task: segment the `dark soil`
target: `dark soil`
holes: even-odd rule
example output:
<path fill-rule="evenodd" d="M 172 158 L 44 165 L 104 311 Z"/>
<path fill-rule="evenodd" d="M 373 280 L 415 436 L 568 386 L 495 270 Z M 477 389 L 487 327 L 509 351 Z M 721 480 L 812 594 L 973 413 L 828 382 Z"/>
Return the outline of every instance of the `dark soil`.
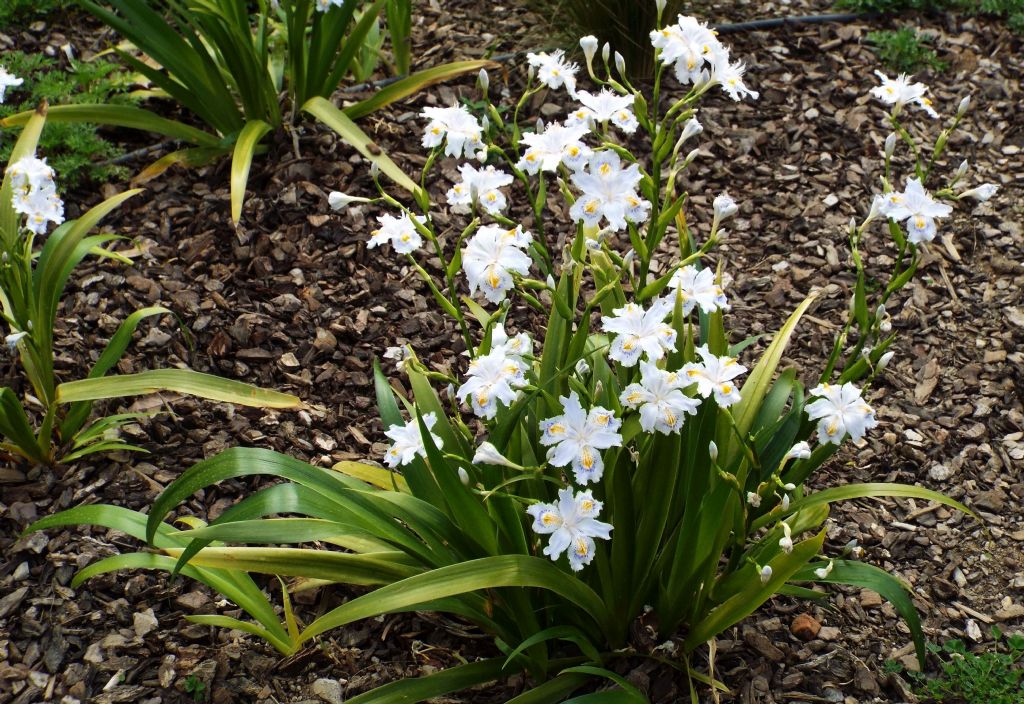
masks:
<path fill-rule="evenodd" d="M 388 346 L 409 341 L 423 359 L 441 365 L 460 351 L 453 325 L 435 310 L 421 281 L 386 253 L 365 249 L 371 210 L 334 215 L 325 203 L 328 191 L 369 192 L 365 163 L 330 133 L 307 125 L 298 131 L 299 156 L 284 136 L 254 168 L 241 227 L 229 224 L 226 165 L 165 174 L 106 223 L 132 240 L 134 266 L 89 262 L 70 286 L 60 317 L 58 367 L 66 379 L 81 376 L 119 322 L 137 307 L 159 303 L 174 310 L 196 340 L 191 347 L 171 316 L 142 326 L 120 372 L 181 365 L 297 394 L 309 405 L 299 412 L 266 412 L 167 396 L 107 404 L 103 411 L 158 409 L 161 413 L 130 428 L 130 438 L 153 454 L 96 458 L 56 469 L 8 466 L 0 473 L 0 702 L 186 702 L 186 688 L 199 681 L 215 702 L 294 702 L 329 697 L 321 678 L 336 681 L 345 698 L 391 680 L 423 674 L 496 652 L 488 639 L 470 627 L 432 614 L 386 616 L 329 634 L 314 647 L 286 660 L 252 636 L 187 623 L 188 613 L 236 613 L 202 586 L 154 573 L 128 572 L 98 577 L 73 590 L 69 582 L 77 569 L 107 555 L 139 549 L 134 540 L 103 530 L 73 529 L 18 537 L 25 525 L 42 516 L 83 503 L 110 503 L 145 511 L 159 491 L 195 461 L 236 445 L 272 448 L 323 466 L 342 460 L 379 460 L 385 447 L 373 397 L 371 363 Z M 1024 242 L 1022 238 L 1022 41 L 995 21 L 937 15 L 915 20 L 932 34 L 949 71 L 918 76 L 931 86 L 941 112 L 951 113 L 964 93 L 974 94 L 974 108 L 950 146 L 948 170 L 967 157 L 973 182 L 999 182 L 999 196 L 973 211 L 964 206 L 942 226 L 950 241 L 933 244 L 921 274 L 890 310 L 901 333 L 893 363 L 870 395 L 882 424 L 857 446 L 850 446 L 816 477 L 817 488 L 855 481 L 902 481 L 941 490 L 979 510 L 985 523 L 912 500 L 854 501 L 837 509 L 829 525 L 827 553 L 836 555 L 853 540 L 864 549 L 864 559 L 899 575 L 911 585 L 931 640 L 963 638 L 981 648 L 990 643 L 989 625 L 1018 632 L 1024 623 L 1024 580 L 1020 575 L 1024 530 L 1024 353 Z M 830 287 L 802 325 L 791 358 L 822 360 L 843 318 L 851 277 L 844 226 L 869 203 L 886 128 L 883 110 L 867 97 L 877 60 L 862 41 L 878 22 L 790 27 L 725 37 L 747 64 L 760 101 L 737 104 L 716 96 L 701 108 L 703 153 L 688 182 L 694 223 L 708 222 L 711 198 L 727 188 L 742 204 L 718 253 L 732 277 L 730 322 L 736 339 L 773 330 L 813 287 Z M 884 660 L 916 668 L 907 628 L 873 592 L 836 588 L 820 606 L 779 598 L 718 639 L 715 672 L 742 702 L 912 701 L 904 679 L 884 673 Z M 419 66 L 537 47 L 533 20 L 510 5 L 490 7 L 485 18 L 472 0 L 420 3 L 414 31 Z M 363 127 L 409 173 L 422 164 L 420 108 L 475 96 L 472 79 L 442 85 L 363 121 Z M 84 55 L 106 46 L 111 36 L 78 16 L 0 39 L 0 47 L 73 45 Z M 180 509 L 210 520 L 259 485 L 231 480 L 198 494 Z M 626 674 L 656 702 L 679 702 L 688 690 L 671 672 L 636 663 Z M 758 4 L 728 17 L 713 6 L 706 15 L 714 21 L 826 10 L 824 4 Z M 298 597 L 304 614 L 320 613 L 352 595 L 352 590 L 324 589 Z M 524 685 L 513 680 L 450 701 L 502 702 Z M 892 253 L 882 242 L 866 243 L 870 272 L 882 275 Z M 797 616 L 807 613 L 823 628 L 808 642 L 791 632 Z M 70 195 L 68 209 L 87 206 L 125 185 Z M 5 385 L 18 373 L 11 359 L 2 360 Z M 508 80 L 518 80 L 523 62 L 508 61 Z M 937 129 L 915 115 L 914 128 Z"/>

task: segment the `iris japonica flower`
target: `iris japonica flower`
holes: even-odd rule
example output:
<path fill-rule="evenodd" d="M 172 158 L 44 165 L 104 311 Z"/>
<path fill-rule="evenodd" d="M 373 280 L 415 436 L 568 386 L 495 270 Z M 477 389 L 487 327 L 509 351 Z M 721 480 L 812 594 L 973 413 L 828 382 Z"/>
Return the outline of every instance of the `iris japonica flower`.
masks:
<path fill-rule="evenodd" d="M 467 373 L 467 381 L 457 390 L 457 397 L 464 402 L 468 399 L 475 414 L 488 419 L 493 419 L 498 412 L 498 401 L 509 407 L 517 397 L 517 389 L 527 384 L 525 372 L 529 367 L 517 357 L 508 356 L 501 348 L 484 355 L 479 356 L 470 363 Z"/>
<path fill-rule="evenodd" d="M 839 385 L 820 384 L 810 391 L 810 395 L 818 398 L 805 408 L 809 419 L 819 421 L 817 431 L 821 442 L 839 445 L 848 432 L 855 441 L 861 439 L 868 430 L 878 425 L 873 408 L 863 400 L 861 390 L 851 383 Z"/>
<path fill-rule="evenodd" d="M 425 118 L 430 120 L 422 138 L 422 145 L 426 148 L 433 148 L 445 143 L 445 155 L 457 157 L 463 154 L 469 159 L 485 146 L 481 139 L 482 135 L 482 127 L 474 116 L 463 106 L 454 106 L 446 108 L 426 107 L 421 114 Z"/>
<path fill-rule="evenodd" d="M 421 224 L 427 220 L 425 216 L 416 215 L 410 216 L 409 212 L 403 212 L 401 216 L 397 217 L 387 214 L 376 217 L 381 226 L 372 232 L 367 247 L 373 248 L 390 242 L 396 252 L 402 254 L 410 254 L 422 245 L 422 239 L 413 220 Z"/>
<path fill-rule="evenodd" d="M 15 76 L 7 71 L 5 67 L 0 66 L 0 104 L 4 103 L 6 90 L 11 87 L 16 87 L 22 85 L 24 79 Z"/>
<path fill-rule="evenodd" d="M 911 76 L 902 73 L 895 79 L 888 78 L 883 72 L 875 70 L 875 74 L 881 79 L 882 85 L 871 89 L 872 94 L 886 104 L 893 106 L 893 115 L 897 115 L 904 105 L 913 103 L 922 109 L 931 117 L 938 118 L 938 113 L 933 109 L 931 100 L 924 95 L 928 89 L 924 84 L 911 82 Z"/>
<path fill-rule="evenodd" d="M 622 423 L 611 411 L 602 407 L 594 407 L 588 412 L 582 408 L 577 394 L 574 390 L 569 397 L 561 397 L 564 414 L 541 421 L 540 426 L 543 433 L 539 442 L 549 447 L 547 455 L 548 462 L 555 467 L 572 466 L 576 482 L 583 485 L 601 480 L 604 466 L 599 450 L 622 445 L 622 436 L 617 432 Z"/>
<path fill-rule="evenodd" d="M 672 302 L 663 298 L 656 301 L 645 311 L 641 304 L 629 303 L 624 307 L 613 310 L 614 316 L 602 316 L 602 324 L 605 332 L 616 334 L 609 352 L 609 357 L 629 367 L 635 366 L 644 354 L 649 361 L 656 361 L 662 358 L 666 352 L 674 349 L 676 340 L 676 331 L 663 320 L 672 311 Z"/>
<path fill-rule="evenodd" d="M 534 175 L 540 171 L 556 171 L 561 162 L 574 171 L 584 168 L 592 152 L 581 140 L 590 130 L 585 124 L 563 124 L 555 122 L 546 126 L 544 130 L 539 132 L 529 132 L 522 135 L 521 142 L 528 147 L 517 164 L 517 168 Z"/>
<path fill-rule="evenodd" d="M 710 78 L 717 82 L 725 93 L 734 101 L 739 101 L 744 97 L 749 97 L 755 100 L 759 97 L 759 92 L 751 89 L 744 84 L 743 79 L 746 68 L 742 62 L 727 63 L 716 67 Z"/>
<path fill-rule="evenodd" d="M 708 70 L 722 70 L 728 66 L 729 58 L 729 51 L 717 38 L 713 30 L 693 17 L 679 15 L 677 23 L 650 32 L 651 44 L 660 51 L 659 58 L 664 65 L 674 64 L 676 76 L 682 84 L 700 84 L 707 81 Z"/>
<path fill-rule="evenodd" d="M 577 98 L 575 74 L 578 70 L 578 65 L 567 61 L 562 50 L 556 50 L 550 54 L 544 53 L 529 53 L 527 57 L 529 65 L 536 68 L 539 81 L 554 90 L 564 86 L 571 97 Z"/>
<path fill-rule="evenodd" d="M 491 337 L 491 350 L 502 350 L 505 354 L 522 360 L 524 356 L 532 355 L 533 351 L 533 342 L 528 333 L 522 332 L 510 338 L 507 334 L 502 323 L 496 323 L 492 330 Z"/>
<path fill-rule="evenodd" d="M 321 12 L 327 12 L 333 7 L 343 7 L 345 0 L 316 0 L 316 9 Z"/>
<path fill-rule="evenodd" d="M 550 540 L 542 552 L 556 561 L 566 551 L 572 571 L 579 571 L 592 561 L 596 547 L 594 538 L 609 539 L 613 525 L 596 520 L 603 506 L 602 502 L 595 500 L 590 491 L 581 491 L 574 496 L 571 487 L 559 490 L 557 503 L 537 503 L 528 507 L 527 511 L 534 519 L 533 530 L 539 534 L 551 534 Z"/>
<path fill-rule="evenodd" d="M 719 310 L 730 310 L 723 288 L 716 283 L 714 271 L 708 268 L 700 270 L 690 264 L 678 270 L 670 280 L 668 286 L 676 290 L 677 295 L 681 296 L 684 314 L 688 314 L 698 305 L 704 312 L 709 314 Z"/>
<path fill-rule="evenodd" d="M 608 222 L 607 227 L 615 231 L 626 229 L 627 221 L 640 224 L 648 219 L 651 203 L 638 196 L 636 189 L 642 177 L 638 164 L 632 164 L 625 168 L 621 168 L 621 159 L 617 153 L 609 150 L 597 154 L 592 157 L 586 171 L 578 171 L 572 175 L 571 180 L 582 193 L 570 209 L 570 217 L 595 228 L 603 217 Z"/>
<path fill-rule="evenodd" d="M 577 98 L 583 106 L 571 112 L 565 121 L 568 125 L 610 122 L 627 134 L 631 134 L 635 132 L 638 126 L 638 122 L 632 110 L 634 99 L 632 95 L 620 95 L 606 88 L 595 94 L 585 91 L 579 91 Z"/>
<path fill-rule="evenodd" d="M 532 233 L 522 231 L 521 225 L 511 230 L 492 225 L 481 227 L 471 238 L 462 252 L 462 265 L 467 277 L 471 294 L 479 289 L 487 300 L 493 303 L 500 303 L 514 284 L 513 273 L 524 275 L 528 272 L 531 262 L 530 256 L 522 250 L 532 242 Z"/>
<path fill-rule="evenodd" d="M 26 216 L 26 228 L 39 235 L 45 234 L 49 221 L 59 226 L 64 220 L 64 205 L 57 193 L 54 180 L 55 172 L 44 160 L 33 157 L 25 157 L 6 168 L 11 178 L 12 192 L 12 204 L 15 211 Z"/>
<path fill-rule="evenodd" d="M 400 373 L 405 370 L 408 362 L 413 356 L 412 352 L 405 346 L 392 346 L 386 348 L 382 358 L 394 361 L 397 369 Z"/>
<path fill-rule="evenodd" d="M 451 188 L 447 193 L 448 203 L 456 210 L 468 211 L 469 207 L 475 202 L 485 211 L 493 215 L 501 212 L 508 206 L 505 194 L 499 189 L 512 183 L 513 179 L 512 175 L 489 166 L 478 169 L 467 163 L 460 166 L 462 180 Z"/>
<path fill-rule="evenodd" d="M 641 370 L 641 382 L 628 385 L 620 396 L 620 402 L 625 406 L 632 408 L 639 408 L 641 428 L 648 433 L 656 431 L 666 434 L 678 433 L 682 427 L 687 415 L 696 414 L 701 402 L 682 393 L 681 389 L 686 383 L 678 373 L 659 369 L 654 363 L 642 362 L 640 366 Z"/>
<path fill-rule="evenodd" d="M 892 220 L 904 221 L 907 229 L 909 241 L 916 244 L 933 240 L 937 231 L 935 218 L 946 217 L 953 211 L 951 206 L 934 200 L 923 187 L 919 178 L 908 179 L 904 192 L 886 194 L 880 206 L 881 212 Z"/>
<path fill-rule="evenodd" d="M 740 401 L 741 397 L 734 379 L 747 372 L 747 368 L 738 363 L 736 359 L 726 356 L 716 356 L 709 351 L 707 345 L 703 345 L 695 350 L 702 359 L 702 363 L 688 363 L 681 368 L 680 372 L 686 379 L 688 384 L 697 383 L 697 394 L 705 398 L 713 397 L 720 407 L 728 407 Z"/>
<path fill-rule="evenodd" d="M 393 425 L 389 430 L 385 431 L 385 435 L 394 441 L 385 454 L 384 460 L 387 465 L 392 468 L 412 462 L 416 456 L 426 457 L 426 452 L 418 421 L 414 418 L 404 425 Z M 437 414 L 432 412 L 422 416 L 423 423 L 429 432 L 437 422 Z M 442 439 L 435 434 L 429 433 L 436 447 L 440 449 L 442 445 Z"/>

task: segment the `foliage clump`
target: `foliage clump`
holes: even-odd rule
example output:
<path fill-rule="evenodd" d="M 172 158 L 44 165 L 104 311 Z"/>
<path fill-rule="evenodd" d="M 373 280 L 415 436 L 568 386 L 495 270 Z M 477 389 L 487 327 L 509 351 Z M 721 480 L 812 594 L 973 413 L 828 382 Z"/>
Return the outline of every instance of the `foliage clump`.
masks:
<path fill-rule="evenodd" d="M 11 73 L 24 79 L 24 83 L 9 92 L 9 99 L 0 106 L 0 119 L 27 110 L 32 110 L 44 101 L 52 105 L 70 103 L 101 104 L 124 104 L 132 102 L 127 92 L 129 77 L 115 64 L 104 60 L 86 61 L 69 60 L 67 69 L 62 67 L 63 61 L 37 53 L 29 54 L 19 51 L 3 53 L 1 64 Z M 73 188 L 87 181 L 102 182 L 124 177 L 127 170 L 110 162 L 125 153 L 121 147 L 98 134 L 95 125 L 86 123 L 70 123 L 49 122 L 40 140 L 40 150 L 47 155 L 49 164 L 61 175 L 63 188 Z M 0 134 L 0 161 L 5 162 L 9 159 L 18 132 L 4 129 Z"/>
<path fill-rule="evenodd" d="M 890 69 L 902 73 L 912 73 L 927 67 L 939 71 L 946 69 L 946 63 L 939 59 L 935 49 L 930 46 L 935 36 L 925 33 L 920 33 L 910 27 L 905 27 L 898 30 L 882 30 L 870 32 L 867 36 L 868 41 L 883 64 Z"/>

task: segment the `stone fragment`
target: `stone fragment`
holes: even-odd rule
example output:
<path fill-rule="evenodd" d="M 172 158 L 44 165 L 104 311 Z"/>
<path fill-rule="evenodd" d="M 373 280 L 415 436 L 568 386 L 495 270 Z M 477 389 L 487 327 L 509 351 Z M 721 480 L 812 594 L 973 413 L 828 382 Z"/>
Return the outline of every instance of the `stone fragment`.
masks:
<path fill-rule="evenodd" d="M 822 626 L 812 615 L 804 613 L 795 617 L 791 625 L 790 630 L 794 635 L 802 640 L 808 641 L 814 639 L 818 634 Z"/>

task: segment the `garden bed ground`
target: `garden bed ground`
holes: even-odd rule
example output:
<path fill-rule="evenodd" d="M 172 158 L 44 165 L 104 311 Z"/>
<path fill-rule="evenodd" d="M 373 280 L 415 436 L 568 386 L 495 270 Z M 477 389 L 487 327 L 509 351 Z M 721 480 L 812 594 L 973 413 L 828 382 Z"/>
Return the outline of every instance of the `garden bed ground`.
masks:
<path fill-rule="evenodd" d="M 196 339 L 191 348 L 170 317 L 143 329 L 120 371 L 178 364 L 296 393 L 310 404 L 305 411 L 268 413 L 182 399 L 143 399 L 134 408 L 170 409 L 139 425 L 132 438 L 153 454 L 87 461 L 54 470 L 0 467 L 0 701 L 190 702 L 186 683 L 203 682 L 213 702 L 333 701 L 332 680 L 345 697 L 397 678 L 417 675 L 495 652 L 488 639 L 461 624 L 428 614 L 386 617 L 327 635 L 318 646 L 285 660 L 253 637 L 189 624 L 183 616 L 230 609 L 197 584 L 152 573 L 124 573 L 97 578 L 73 591 L 68 585 L 75 570 L 103 556 L 138 548 L 132 540 L 103 531 L 67 530 L 18 538 L 19 531 L 36 518 L 88 501 L 140 509 L 191 463 L 234 445 L 269 447 L 323 465 L 346 459 L 379 459 L 385 446 L 371 391 L 371 361 L 387 346 L 408 340 L 425 360 L 442 364 L 456 353 L 451 326 L 434 310 L 417 278 L 383 251 L 366 249 L 368 211 L 335 215 L 326 207 L 326 191 L 364 192 L 369 182 L 362 161 L 328 134 L 308 130 L 300 136 L 300 157 L 284 142 L 255 167 L 242 226 L 229 225 L 226 167 L 170 174 L 154 182 L 107 224 L 135 242 L 135 266 L 90 265 L 74 284 L 61 315 L 59 368 L 76 376 L 130 310 L 157 302 L 175 310 Z M 931 247 L 922 274 L 892 310 L 901 336 L 894 361 L 871 395 L 882 424 L 859 446 L 843 452 L 818 476 L 818 487 L 865 480 L 921 483 L 967 502 L 985 518 L 984 524 L 910 500 L 851 501 L 832 514 L 826 552 L 837 555 L 852 539 L 864 548 L 866 560 L 896 572 L 912 585 L 932 641 L 958 637 L 987 644 L 990 623 L 1012 632 L 1024 626 L 1024 477 L 1024 352 L 1024 231 L 1022 41 L 995 22 L 939 15 L 915 21 L 933 33 L 951 68 L 940 75 L 923 75 L 945 115 L 969 92 L 975 106 L 948 153 L 971 160 L 973 180 L 1001 183 L 999 196 L 974 212 L 962 207 L 942 229 L 954 237 Z M 755 104 L 712 98 L 701 111 L 704 151 L 688 182 L 694 223 L 708 222 L 711 197 L 727 188 L 742 205 L 718 254 L 737 281 L 729 290 L 738 337 L 772 331 L 812 287 L 834 286 L 800 327 L 792 357 L 822 359 L 842 318 L 850 274 L 843 226 L 869 204 L 885 129 L 882 109 L 867 98 L 877 60 L 862 42 L 870 23 L 790 27 L 727 37 L 762 96 Z M 907 629 L 873 592 L 835 589 L 820 607 L 777 599 L 719 639 L 715 671 L 741 702 L 908 701 L 905 682 L 882 671 L 885 659 L 914 663 Z M 490 6 L 485 19 L 473 0 L 422 3 L 415 33 L 421 65 L 537 47 L 530 18 L 509 6 Z M 469 80 L 441 87 L 363 122 L 368 132 L 410 171 L 421 165 L 419 108 L 474 94 Z M 10 36 L 12 46 L 40 50 L 70 42 L 79 53 L 100 50 L 110 38 L 87 22 L 60 20 Z M 675 672 L 638 661 L 621 668 L 657 702 L 677 702 L 687 691 Z M 230 481 L 196 496 L 183 510 L 213 518 L 255 487 L 250 481 Z M 822 4 L 795 3 L 710 7 L 712 21 L 824 11 Z M 352 593 L 328 588 L 301 598 L 306 613 L 320 613 Z M 451 701 L 502 702 L 523 683 L 515 681 Z M 825 627 L 806 642 L 790 632 L 796 615 L 807 612 Z M 887 249 L 877 241 L 867 243 L 869 268 L 884 272 Z M 16 373 L 10 358 L 3 359 L 4 379 Z M 96 193 L 80 193 L 68 203 L 96 200 Z M 513 78 L 523 62 L 507 63 Z M 925 116 L 911 123 L 934 129 Z"/>

